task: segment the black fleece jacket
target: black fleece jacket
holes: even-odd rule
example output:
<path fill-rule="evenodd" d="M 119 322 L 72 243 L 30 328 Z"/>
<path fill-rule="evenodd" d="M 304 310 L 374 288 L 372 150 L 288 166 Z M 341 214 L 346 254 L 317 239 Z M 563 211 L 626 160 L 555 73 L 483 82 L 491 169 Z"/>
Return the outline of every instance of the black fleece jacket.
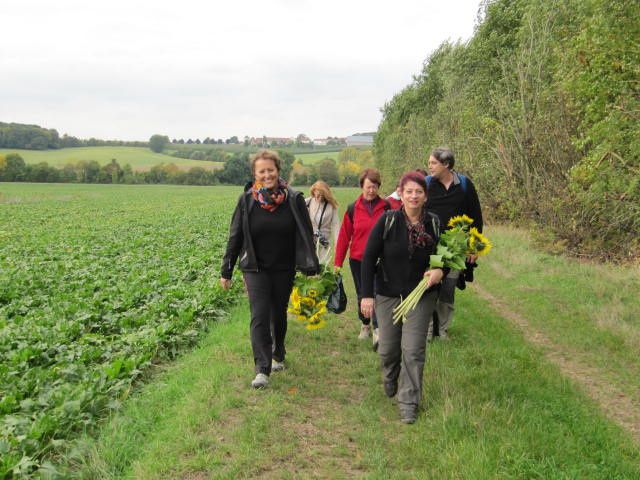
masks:
<path fill-rule="evenodd" d="M 407 296 L 417 285 L 422 279 L 429 266 L 429 256 L 435 253 L 438 238 L 433 228 L 431 217 L 427 216 L 425 223 L 425 230 L 433 239 L 433 243 L 425 248 L 416 248 L 413 254 L 408 253 L 408 235 L 405 217 L 402 210 L 390 210 L 380 217 L 373 228 L 369 236 L 362 261 L 362 298 L 374 298 L 374 275 L 376 282 L 375 293 L 391 297 Z M 385 239 L 383 239 L 385 220 L 388 215 L 393 221 Z M 429 290 L 439 288 L 435 286 Z"/>
<path fill-rule="evenodd" d="M 239 267 L 242 271 L 256 272 L 260 270 L 256 256 L 249 224 L 249 213 L 254 208 L 260 208 L 252 195 L 250 190 L 246 190 L 239 198 L 231 222 L 226 251 L 222 261 L 221 272 L 221 278 L 231 279 L 234 266 L 240 256 Z M 313 229 L 306 206 L 303 194 L 288 187 L 288 196 L 287 201 L 296 224 L 295 241 L 295 269 L 310 275 L 319 273 L 319 264 L 313 239 Z"/>
<path fill-rule="evenodd" d="M 472 181 L 467 176 L 466 183 L 467 184 L 466 191 L 462 187 L 461 182 L 456 172 L 453 172 L 454 179 L 448 190 L 444 186 L 441 182 L 434 178 L 428 184 L 426 208 L 439 216 L 443 230 L 447 228 L 447 224 L 451 218 L 457 215 L 465 214 L 474 220 L 473 226 L 482 232 L 483 228 L 483 220 L 481 208 L 477 192 Z"/>

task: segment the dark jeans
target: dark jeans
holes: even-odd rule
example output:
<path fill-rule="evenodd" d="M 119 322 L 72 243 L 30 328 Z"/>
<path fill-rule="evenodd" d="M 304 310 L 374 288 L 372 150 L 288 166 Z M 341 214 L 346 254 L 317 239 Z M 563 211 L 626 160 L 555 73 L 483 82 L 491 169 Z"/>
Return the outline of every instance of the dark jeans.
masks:
<path fill-rule="evenodd" d="M 373 327 L 378 329 L 377 315 L 376 317 L 375 311 L 371 319 L 366 318 L 361 312 L 360 308 L 361 298 L 361 261 L 349 258 L 349 262 L 351 271 L 356 291 L 357 296 L 358 308 L 358 314 L 359 318 L 364 325 L 369 325 L 373 319 Z M 375 284 L 374 286 L 374 295 L 375 293 Z"/>
<path fill-rule="evenodd" d="M 287 306 L 292 289 L 295 272 L 291 271 L 263 271 L 259 272 L 243 272 L 244 278 L 248 293 L 251 313 L 250 333 L 256 373 L 270 374 L 272 358 L 280 362 L 284 361 L 286 351 L 284 345 L 287 328 Z"/>

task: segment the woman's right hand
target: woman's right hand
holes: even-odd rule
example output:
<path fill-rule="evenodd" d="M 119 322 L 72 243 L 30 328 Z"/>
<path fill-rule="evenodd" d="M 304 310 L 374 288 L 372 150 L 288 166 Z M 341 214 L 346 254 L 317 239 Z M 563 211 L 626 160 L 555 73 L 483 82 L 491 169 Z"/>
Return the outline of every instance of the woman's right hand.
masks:
<path fill-rule="evenodd" d="M 371 318 L 373 314 L 374 310 L 374 298 L 362 298 L 361 300 L 360 307 L 362 314 L 367 318 Z"/>
<path fill-rule="evenodd" d="M 220 284 L 221 286 L 224 290 L 228 290 L 231 287 L 232 281 L 231 279 L 222 278 L 221 276 L 220 280 Z"/>

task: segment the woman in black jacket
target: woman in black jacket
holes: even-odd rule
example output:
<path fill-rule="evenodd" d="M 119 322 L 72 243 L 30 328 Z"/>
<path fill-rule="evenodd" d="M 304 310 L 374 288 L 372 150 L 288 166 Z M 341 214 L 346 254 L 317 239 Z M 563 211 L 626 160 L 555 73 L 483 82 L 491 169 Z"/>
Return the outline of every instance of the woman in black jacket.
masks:
<path fill-rule="evenodd" d="M 362 263 L 362 297 L 361 308 L 363 315 L 370 317 L 375 309 L 379 325 L 379 352 L 383 373 L 384 392 L 390 397 L 397 395 L 401 419 L 405 423 L 414 423 L 422 393 L 422 384 L 428 327 L 436 303 L 438 286 L 445 273 L 441 268 L 429 269 L 429 256 L 435 252 L 439 231 L 439 222 L 437 216 L 429 214 L 424 207 L 427 187 L 424 176 L 418 172 L 409 172 L 402 177 L 399 184 L 403 205 L 400 210 L 390 210 L 377 221 L 368 239 Z M 393 323 L 393 309 L 414 289 L 425 275 L 428 279 L 428 288 L 414 309 L 407 316 L 404 322 Z M 376 279 L 376 293 L 374 301 L 374 275 Z"/>
<path fill-rule="evenodd" d="M 242 271 L 249 298 L 251 314 L 250 329 L 256 376 L 252 383 L 253 388 L 262 388 L 268 385 L 270 373 L 284 369 L 285 349 L 284 343 L 287 329 L 287 306 L 296 269 L 308 274 L 318 274 L 319 266 L 313 242 L 313 232 L 303 194 L 293 190 L 279 177 L 281 161 L 277 153 L 269 150 L 261 150 L 252 157 L 251 165 L 254 181 L 239 198 L 232 218 L 226 252 L 222 264 L 220 281 L 223 288 L 229 289 L 236 260 L 240 257 L 239 267 Z"/>

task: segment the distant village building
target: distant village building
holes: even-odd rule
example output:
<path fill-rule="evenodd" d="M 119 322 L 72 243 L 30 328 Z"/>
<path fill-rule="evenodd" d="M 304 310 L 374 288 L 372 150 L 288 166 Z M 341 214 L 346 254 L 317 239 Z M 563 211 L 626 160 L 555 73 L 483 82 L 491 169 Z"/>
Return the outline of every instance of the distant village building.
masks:
<path fill-rule="evenodd" d="M 328 139 L 326 138 L 319 138 L 317 139 L 313 139 L 314 146 L 315 145 L 319 146 L 323 146 L 327 145 Z"/>
<path fill-rule="evenodd" d="M 369 146 L 373 145 L 373 135 L 354 135 L 346 137 L 346 142 L 347 146 Z"/>
<path fill-rule="evenodd" d="M 265 144 L 272 145 L 284 146 L 293 144 L 295 140 L 290 137 L 252 137 L 249 142 L 251 146 L 261 146 Z"/>

